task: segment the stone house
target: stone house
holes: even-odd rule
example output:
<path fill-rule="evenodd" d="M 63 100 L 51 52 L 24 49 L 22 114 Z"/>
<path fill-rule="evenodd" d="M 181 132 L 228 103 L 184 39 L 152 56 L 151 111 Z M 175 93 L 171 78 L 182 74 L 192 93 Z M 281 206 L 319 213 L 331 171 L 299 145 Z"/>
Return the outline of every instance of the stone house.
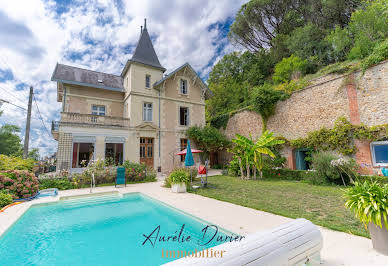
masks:
<path fill-rule="evenodd" d="M 330 74 L 314 79 L 308 87 L 293 93 L 289 99 L 277 103 L 275 113 L 267 120 L 267 129 L 273 132 L 278 136 L 282 136 L 290 140 L 306 137 L 308 133 L 323 128 L 333 128 L 335 121 L 342 116 L 355 125 L 361 124 L 372 126 L 388 124 L 388 61 L 386 60 L 368 69 L 363 74 L 361 70 L 350 74 L 340 75 Z M 366 172 L 380 174 L 379 168 L 388 166 L 388 134 L 373 142 L 354 140 L 357 151 L 354 155 L 357 162 L 365 168 Z M 229 139 L 233 138 L 237 133 L 246 136 L 250 134 L 255 138 L 261 135 L 263 126 L 261 116 L 253 111 L 243 110 L 236 113 L 230 118 L 226 127 L 223 132 Z M 310 167 L 305 160 L 307 149 L 297 149 L 290 147 L 285 147 L 282 152 L 287 161 L 287 166 L 292 169 L 306 169 Z M 231 155 L 223 151 L 219 156 L 220 163 L 228 161 Z"/>
<path fill-rule="evenodd" d="M 181 164 L 183 158 L 174 155 L 186 147 L 187 140 L 185 136 L 185 130 L 192 125 L 205 126 L 205 99 L 213 95 L 188 62 L 164 76 L 165 69 L 160 63 L 152 43 L 145 24 L 142 28 L 140 37 L 132 58 L 128 60 L 120 75 L 114 75 L 61 64 L 57 64 L 51 80 L 57 82 L 57 101 L 62 103 L 61 120 L 52 122 L 52 134 L 58 142 L 57 159 L 57 170 L 64 170 L 77 171 L 90 161 L 98 158 L 109 159 L 118 165 L 126 160 L 143 163 L 159 171 L 166 172 Z"/>

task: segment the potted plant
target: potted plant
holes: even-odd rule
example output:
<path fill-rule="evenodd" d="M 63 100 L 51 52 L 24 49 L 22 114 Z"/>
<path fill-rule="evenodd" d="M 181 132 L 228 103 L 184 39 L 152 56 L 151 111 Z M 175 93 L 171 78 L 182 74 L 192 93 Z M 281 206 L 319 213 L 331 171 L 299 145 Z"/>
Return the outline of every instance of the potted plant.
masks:
<path fill-rule="evenodd" d="M 177 193 L 182 193 L 186 192 L 186 183 L 187 185 L 190 181 L 190 178 L 188 172 L 183 169 L 177 169 L 179 170 L 175 170 L 170 174 L 169 178 L 171 181 L 171 186 L 172 192 Z"/>
<path fill-rule="evenodd" d="M 345 206 L 349 209 L 368 227 L 372 241 L 373 247 L 375 250 L 385 255 L 388 255 L 388 185 L 381 185 L 376 182 L 370 182 L 366 181 L 363 183 L 355 182 L 353 187 L 346 189 L 344 196 L 346 200 Z"/>

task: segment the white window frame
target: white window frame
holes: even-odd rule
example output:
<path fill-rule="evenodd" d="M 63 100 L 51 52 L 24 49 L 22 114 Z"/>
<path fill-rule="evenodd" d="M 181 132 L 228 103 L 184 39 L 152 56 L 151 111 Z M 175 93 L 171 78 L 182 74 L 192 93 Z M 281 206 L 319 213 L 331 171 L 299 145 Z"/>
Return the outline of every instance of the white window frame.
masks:
<path fill-rule="evenodd" d="M 104 105 L 92 105 L 91 111 L 92 115 L 94 115 L 105 116 L 106 114 L 106 106 Z M 105 109 L 102 112 L 101 108 Z M 96 108 L 96 110 L 93 109 Z"/>
<path fill-rule="evenodd" d="M 145 80 L 145 88 L 149 89 L 150 87 L 151 89 L 151 75 L 147 74 L 146 73 Z"/>
<path fill-rule="evenodd" d="M 190 111 L 189 107 L 185 106 L 179 106 L 178 112 L 180 113 L 178 114 L 179 120 L 179 126 L 186 127 L 190 125 Z M 187 110 L 187 123 L 186 125 L 182 125 L 181 122 L 181 108 L 186 108 Z"/>
<path fill-rule="evenodd" d="M 180 94 L 184 95 L 188 95 L 188 81 L 185 79 L 181 78 L 180 81 Z M 183 90 L 183 84 L 185 84 L 185 93 Z"/>
<path fill-rule="evenodd" d="M 150 122 L 152 121 L 153 115 L 153 104 L 149 102 L 143 102 L 143 121 Z"/>
<path fill-rule="evenodd" d="M 388 141 L 374 141 L 376 142 L 371 142 L 370 145 L 370 149 L 372 156 L 372 157 L 373 166 L 388 166 L 388 163 L 377 163 L 376 161 L 375 150 L 374 148 L 375 146 L 388 145 Z"/>

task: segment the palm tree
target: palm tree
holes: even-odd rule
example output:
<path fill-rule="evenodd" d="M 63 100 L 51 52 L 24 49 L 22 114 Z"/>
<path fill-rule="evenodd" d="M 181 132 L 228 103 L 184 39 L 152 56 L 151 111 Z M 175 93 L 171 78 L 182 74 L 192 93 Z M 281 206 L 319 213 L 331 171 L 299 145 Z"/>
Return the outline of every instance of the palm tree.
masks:
<path fill-rule="evenodd" d="M 267 155 L 274 158 L 275 156 L 271 149 L 274 145 L 283 144 L 285 141 L 276 139 L 271 132 L 265 131 L 256 142 L 253 141 L 251 136 L 248 138 L 244 136 L 236 134 L 236 138 L 231 140 L 235 144 L 233 148 L 228 151 L 232 152 L 238 158 L 241 175 L 241 179 L 245 179 L 244 166 L 245 164 L 246 172 L 246 179 L 250 179 L 250 168 L 252 164 L 253 170 L 254 179 L 256 179 L 256 170 L 260 171 L 260 178 L 262 178 L 263 160 L 263 155 Z"/>
<path fill-rule="evenodd" d="M 236 155 L 239 161 L 240 170 L 242 179 L 245 179 L 244 170 L 243 165 L 245 164 L 246 165 L 247 175 L 247 179 L 251 178 L 250 177 L 250 174 L 251 152 L 253 144 L 254 144 L 252 140 L 244 136 L 237 134 L 236 135 L 235 139 L 232 139 L 232 141 L 235 145 L 234 146 L 230 151 Z"/>
<path fill-rule="evenodd" d="M 253 154 L 253 159 L 254 165 L 260 173 L 260 178 L 262 178 L 263 160 L 263 155 L 267 155 L 271 157 L 271 158 L 275 158 L 275 155 L 270 148 L 276 145 L 283 144 L 285 140 L 281 140 L 274 138 L 273 133 L 266 130 L 257 140 L 254 144 L 251 150 Z M 256 170 L 255 168 L 254 175 L 255 180 L 256 178 Z"/>

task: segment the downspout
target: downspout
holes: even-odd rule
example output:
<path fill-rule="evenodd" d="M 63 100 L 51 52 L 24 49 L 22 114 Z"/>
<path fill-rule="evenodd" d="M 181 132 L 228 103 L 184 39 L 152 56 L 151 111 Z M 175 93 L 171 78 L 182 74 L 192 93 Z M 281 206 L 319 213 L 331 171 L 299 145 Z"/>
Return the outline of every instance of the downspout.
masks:
<path fill-rule="evenodd" d="M 159 94 L 158 101 L 158 110 L 159 108 L 158 117 L 159 134 L 158 150 L 159 160 L 158 172 L 159 171 L 161 171 L 161 132 L 160 127 L 161 129 L 160 113 L 161 107 L 160 108 L 161 99 L 160 101 L 161 93 L 160 88 L 159 91 L 158 96 Z"/>

